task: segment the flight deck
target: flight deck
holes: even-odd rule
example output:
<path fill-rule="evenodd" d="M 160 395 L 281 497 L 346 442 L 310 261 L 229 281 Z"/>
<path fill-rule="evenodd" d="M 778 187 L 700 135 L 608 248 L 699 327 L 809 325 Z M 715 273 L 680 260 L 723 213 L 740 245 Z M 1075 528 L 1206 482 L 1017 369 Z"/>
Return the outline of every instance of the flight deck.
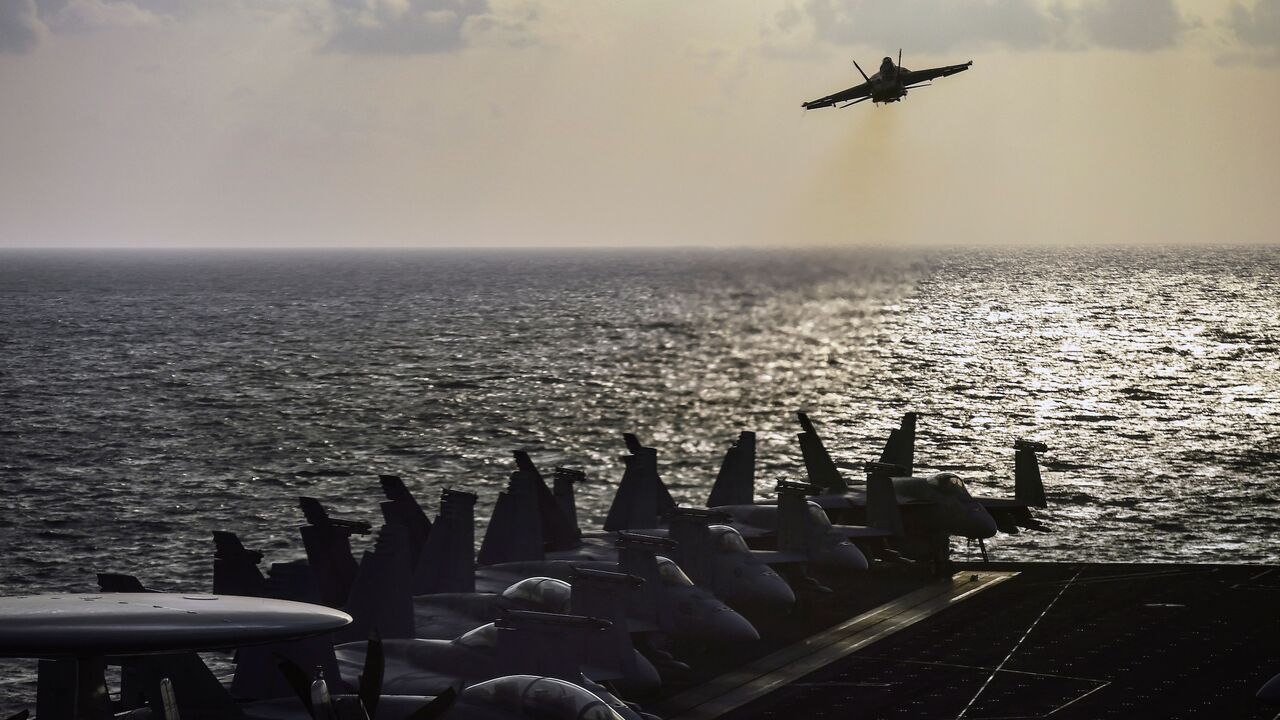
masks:
<path fill-rule="evenodd" d="M 1025 718 L 1275 718 L 1280 709 L 1255 700 L 1255 692 L 1280 669 L 1280 568 L 1264 566 L 997 563 L 959 566 L 951 578 L 928 583 L 739 667 L 667 697 L 654 711 L 670 720 L 710 718 L 948 718 L 982 720 Z"/>

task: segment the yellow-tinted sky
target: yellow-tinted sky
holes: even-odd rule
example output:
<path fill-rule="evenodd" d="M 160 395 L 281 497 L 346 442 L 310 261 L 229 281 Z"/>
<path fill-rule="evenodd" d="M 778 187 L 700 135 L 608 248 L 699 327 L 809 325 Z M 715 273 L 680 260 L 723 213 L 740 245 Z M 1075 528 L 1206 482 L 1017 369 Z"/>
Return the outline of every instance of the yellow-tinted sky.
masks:
<path fill-rule="evenodd" d="M 531 2 L 498 0 L 0 0 L 0 246 L 105 245 L 588 245 L 874 243 L 1278 242 L 1280 212 L 1280 0 L 1174 2 L 1167 0 L 764 0 Z M 803 112 L 799 104 L 859 82 L 851 57 L 869 70 L 901 46 L 907 68 L 974 60 L 973 69 L 914 92 L 901 104 Z"/>

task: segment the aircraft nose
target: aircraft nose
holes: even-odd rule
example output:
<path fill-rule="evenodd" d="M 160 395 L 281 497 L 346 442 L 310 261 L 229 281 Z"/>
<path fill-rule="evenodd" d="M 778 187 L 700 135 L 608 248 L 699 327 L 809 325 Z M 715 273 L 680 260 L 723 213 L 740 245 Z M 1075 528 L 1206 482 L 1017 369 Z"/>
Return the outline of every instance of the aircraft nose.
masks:
<path fill-rule="evenodd" d="M 633 651 L 635 660 L 633 665 L 628 669 L 625 677 L 614 681 L 619 691 L 626 695 L 643 694 L 659 690 L 661 686 L 661 678 L 654 665 L 638 651 Z"/>
<path fill-rule="evenodd" d="M 706 630 L 708 637 L 716 642 L 735 644 L 744 644 L 757 641 L 761 638 L 755 627 L 744 617 L 727 606 L 721 605 L 706 618 Z"/>
<path fill-rule="evenodd" d="M 960 534 L 965 537 L 973 539 L 989 539 L 997 534 L 997 526 L 995 520 L 981 504 L 975 502 L 968 506 L 966 516 L 964 520 L 964 532 Z"/>
<path fill-rule="evenodd" d="M 816 560 L 825 567 L 837 570 L 859 571 L 868 569 L 869 564 L 864 554 L 852 543 L 841 535 L 829 538 L 829 542 L 825 545 Z"/>

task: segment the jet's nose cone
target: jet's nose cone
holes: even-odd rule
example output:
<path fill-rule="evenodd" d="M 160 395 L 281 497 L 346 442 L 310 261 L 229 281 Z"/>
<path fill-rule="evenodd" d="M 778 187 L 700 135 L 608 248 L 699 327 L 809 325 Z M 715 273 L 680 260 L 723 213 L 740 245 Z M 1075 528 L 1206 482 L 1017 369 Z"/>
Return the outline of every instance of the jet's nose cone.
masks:
<path fill-rule="evenodd" d="M 635 660 L 633 665 L 628 670 L 624 678 L 613 681 L 617 688 L 624 696 L 635 694 L 645 694 L 659 690 L 661 686 L 661 678 L 655 666 L 645 657 L 637 651 L 633 651 Z"/>
<path fill-rule="evenodd" d="M 823 548 L 816 559 L 821 566 L 841 571 L 841 570 L 858 571 L 868 569 L 869 563 L 864 554 L 851 542 L 842 536 L 832 538 Z"/>
<path fill-rule="evenodd" d="M 975 502 L 968 506 L 963 521 L 962 532 L 956 534 L 972 539 L 987 539 L 995 536 L 997 532 L 997 525 L 994 518 L 990 514 L 981 504 Z"/>
<path fill-rule="evenodd" d="M 790 608 L 796 601 L 795 594 L 786 581 L 769 567 L 762 563 L 757 567 L 746 567 L 746 575 L 729 596 L 724 598 L 733 608 L 750 613 L 756 611 L 769 612 L 784 611 Z"/>
<path fill-rule="evenodd" d="M 736 644 L 744 644 L 757 641 L 761 638 L 755 627 L 744 617 L 727 606 L 723 606 L 712 612 L 707 619 L 707 629 L 708 635 L 715 638 L 717 642 Z"/>

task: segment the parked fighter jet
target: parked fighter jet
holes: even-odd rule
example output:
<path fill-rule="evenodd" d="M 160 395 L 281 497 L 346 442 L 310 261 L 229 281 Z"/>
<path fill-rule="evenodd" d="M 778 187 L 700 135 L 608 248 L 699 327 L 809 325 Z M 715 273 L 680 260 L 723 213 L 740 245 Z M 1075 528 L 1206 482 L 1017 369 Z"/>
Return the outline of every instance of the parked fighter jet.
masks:
<path fill-rule="evenodd" d="M 963 480 L 953 473 L 939 473 L 926 477 L 913 477 L 916 413 L 905 413 L 900 428 L 892 432 L 878 463 L 867 463 L 867 485 L 853 488 L 843 478 L 805 412 L 798 414 L 803 431 L 798 436 L 810 483 L 820 488 L 823 493 L 812 498 L 837 522 L 871 525 L 893 531 L 897 550 L 912 558 L 936 560 L 945 555 L 949 537 L 962 537 L 980 541 L 995 535 L 998 529 L 1016 533 L 1019 527 L 1044 529 L 1029 513 L 1028 505 L 1044 505 L 1044 492 L 1035 453 L 1046 449 L 1041 443 L 1015 442 L 1015 500 L 972 498 Z M 895 499 L 897 503 L 872 501 L 875 496 Z M 998 524 L 993 513 L 1003 518 Z"/>
<path fill-rule="evenodd" d="M 913 71 L 901 66 L 901 49 L 897 66 L 889 56 L 883 59 L 879 72 L 869 77 L 854 60 L 854 64 L 866 82 L 819 99 L 803 103 L 804 109 L 815 109 L 835 106 L 844 107 L 868 100 L 876 104 L 898 102 L 908 94 L 909 89 L 928 86 L 931 80 L 965 71 L 972 65 L 972 61 L 961 64 Z"/>

